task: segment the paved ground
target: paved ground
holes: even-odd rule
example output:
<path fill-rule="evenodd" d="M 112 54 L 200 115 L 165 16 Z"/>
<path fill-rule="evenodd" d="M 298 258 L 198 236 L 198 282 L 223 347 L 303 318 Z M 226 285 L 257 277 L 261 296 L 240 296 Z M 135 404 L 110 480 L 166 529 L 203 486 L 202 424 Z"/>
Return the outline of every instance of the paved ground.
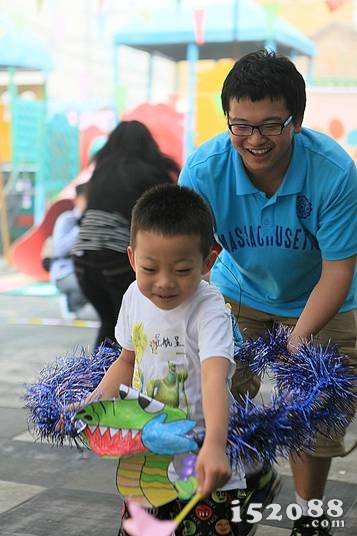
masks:
<path fill-rule="evenodd" d="M 42 367 L 57 356 L 72 353 L 74 349 L 83 346 L 90 348 L 95 338 L 95 328 L 58 325 L 45 325 L 34 322 L 33 318 L 60 318 L 58 301 L 56 297 L 37 297 L 0 295 L 0 473 L 0 535 L 8 536 L 116 536 L 118 530 L 120 505 L 114 486 L 115 462 L 102 460 L 87 452 L 83 453 L 70 447 L 57 448 L 44 444 L 34 443 L 27 431 L 26 415 L 22 407 L 21 397 L 24 392 L 24 383 L 33 382 Z M 357 488 L 357 451 L 347 458 L 334 461 L 328 484 L 326 500 L 334 498 L 343 500 L 345 528 L 336 528 L 335 535 L 357 536 L 356 494 Z M 281 504 L 283 514 L 287 505 L 294 500 L 291 476 L 287 464 L 283 461 L 278 468 L 283 477 L 283 488 L 275 502 Z M 288 536 L 290 523 L 284 515 L 281 522 L 265 522 L 258 529 L 257 536 Z M 350 443 L 357 438 L 357 425 L 353 424 L 348 437 Z M 20 317 L 22 324 L 14 323 Z M 269 386 L 265 385 L 265 392 L 269 392 Z"/>

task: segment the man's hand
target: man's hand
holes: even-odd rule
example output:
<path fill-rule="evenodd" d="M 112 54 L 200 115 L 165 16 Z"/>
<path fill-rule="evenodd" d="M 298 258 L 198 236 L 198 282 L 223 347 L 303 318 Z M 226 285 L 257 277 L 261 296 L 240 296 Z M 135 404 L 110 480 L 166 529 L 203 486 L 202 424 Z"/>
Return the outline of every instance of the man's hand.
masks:
<path fill-rule="evenodd" d="M 294 330 L 289 337 L 288 339 L 287 346 L 288 351 L 292 354 L 296 353 L 299 349 L 300 346 L 305 342 L 303 338 L 299 336 L 294 334 Z"/>

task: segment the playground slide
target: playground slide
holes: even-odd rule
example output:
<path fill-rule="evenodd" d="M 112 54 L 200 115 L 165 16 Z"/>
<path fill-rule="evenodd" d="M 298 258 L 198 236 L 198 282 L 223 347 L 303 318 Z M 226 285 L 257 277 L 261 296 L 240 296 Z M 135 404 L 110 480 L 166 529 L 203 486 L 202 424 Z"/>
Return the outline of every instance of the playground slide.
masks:
<path fill-rule="evenodd" d="M 93 165 L 90 165 L 79 173 L 79 175 L 68 184 L 60 193 L 57 200 L 50 206 L 40 224 L 33 227 L 13 243 L 10 249 L 10 262 L 18 271 L 40 281 L 47 281 L 49 278 L 49 273 L 43 270 L 41 262 L 41 253 L 44 242 L 48 237 L 52 235 L 54 224 L 58 216 L 63 212 L 73 208 L 73 202 L 72 200 L 75 196 L 75 185 L 88 181 L 93 171 Z"/>
<path fill-rule="evenodd" d="M 45 217 L 40 224 L 33 227 L 16 241 L 12 245 L 10 249 L 10 261 L 16 270 L 40 281 L 47 281 L 50 275 L 42 268 L 41 261 L 41 253 L 44 241 L 52 234 L 55 221 L 60 214 L 65 211 L 73 209 L 73 201 L 70 199 L 60 199 L 52 204 L 46 213 Z"/>
<path fill-rule="evenodd" d="M 10 249 L 10 262 L 19 271 L 39 281 L 45 281 L 49 280 L 49 274 L 43 270 L 41 263 L 41 253 L 44 242 L 52 233 L 56 218 L 65 210 L 70 210 L 73 206 L 72 200 L 75 195 L 75 185 L 88 181 L 92 173 L 94 165 L 90 164 L 73 180 L 61 191 L 56 202 L 51 205 L 41 223 L 31 229 L 14 242 Z M 175 112 L 171 106 L 160 104 L 153 105 L 146 103 L 123 115 L 123 120 L 131 120 L 136 119 L 142 121 L 149 129 L 159 145 L 161 150 L 176 159 L 178 163 L 182 165 L 183 115 Z"/>

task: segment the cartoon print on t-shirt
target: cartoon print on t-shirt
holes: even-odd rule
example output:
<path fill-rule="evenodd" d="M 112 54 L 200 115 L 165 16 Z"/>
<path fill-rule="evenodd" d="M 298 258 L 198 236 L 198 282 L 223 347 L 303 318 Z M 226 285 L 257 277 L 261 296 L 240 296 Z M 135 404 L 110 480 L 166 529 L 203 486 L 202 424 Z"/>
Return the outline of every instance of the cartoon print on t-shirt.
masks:
<path fill-rule="evenodd" d="M 148 345 L 148 339 L 144 332 L 144 327 L 142 322 L 133 324 L 132 335 L 132 342 L 134 347 L 135 355 L 135 364 L 132 385 L 135 389 L 140 390 L 142 386 L 143 380 L 141 369 L 141 361 L 143 357 L 145 350 Z"/>
<path fill-rule="evenodd" d="M 157 378 L 149 380 L 146 390 L 146 394 L 151 397 L 155 398 L 155 399 L 172 407 L 180 407 L 185 410 L 189 417 L 189 409 L 184 384 L 188 376 L 188 370 L 184 368 L 177 371 L 176 364 L 169 361 L 168 364 L 168 371 L 166 376 L 162 378 Z M 186 407 L 182 407 L 180 404 L 181 395 Z"/>
<path fill-rule="evenodd" d="M 135 363 L 132 386 L 144 393 L 172 407 L 180 408 L 189 414 L 189 404 L 185 388 L 185 383 L 189 375 L 187 358 L 183 342 L 184 338 L 181 332 L 166 327 L 161 329 L 156 327 L 156 329 L 148 332 L 143 322 L 133 324 L 132 335 L 132 342 L 135 353 Z"/>

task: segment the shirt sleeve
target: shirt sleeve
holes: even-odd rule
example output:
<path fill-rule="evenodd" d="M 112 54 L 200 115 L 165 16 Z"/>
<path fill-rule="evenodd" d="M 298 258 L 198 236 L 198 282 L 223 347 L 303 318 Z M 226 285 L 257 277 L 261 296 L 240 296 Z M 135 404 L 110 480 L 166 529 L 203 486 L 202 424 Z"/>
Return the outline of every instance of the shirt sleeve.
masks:
<path fill-rule="evenodd" d="M 357 172 L 355 164 L 351 161 L 351 166 L 344 176 L 343 180 L 337 181 L 335 187 L 326 192 L 326 198 L 325 203 L 320 215 L 320 224 L 317 234 L 317 238 L 321 251 L 322 257 L 327 260 L 341 260 L 349 257 L 357 253 Z"/>
<path fill-rule="evenodd" d="M 187 163 L 182 169 L 179 175 L 178 182 L 179 185 L 186 187 L 190 189 L 195 190 L 195 188 L 190 176 L 189 167 Z"/>
<path fill-rule="evenodd" d="M 134 348 L 132 340 L 132 333 L 130 317 L 130 309 L 129 305 L 131 302 L 132 288 L 131 285 L 124 295 L 123 298 L 115 330 L 115 336 L 117 340 L 121 347 L 134 352 Z"/>
<path fill-rule="evenodd" d="M 199 355 L 200 361 L 213 357 L 224 357 L 230 361 L 229 377 L 231 377 L 235 369 L 234 352 L 234 346 L 232 328 L 232 322 L 230 310 L 226 306 L 222 297 L 218 292 L 211 296 L 202 303 L 198 313 L 198 335 Z"/>
<path fill-rule="evenodd" d="M 64 257 L 68 256 L 79 234 L 79 225 L 77 216 L 71 211 L 67 211 L 59 216 L 56 221 L 53 232 L 53 239 L 54 257 Z"/>

